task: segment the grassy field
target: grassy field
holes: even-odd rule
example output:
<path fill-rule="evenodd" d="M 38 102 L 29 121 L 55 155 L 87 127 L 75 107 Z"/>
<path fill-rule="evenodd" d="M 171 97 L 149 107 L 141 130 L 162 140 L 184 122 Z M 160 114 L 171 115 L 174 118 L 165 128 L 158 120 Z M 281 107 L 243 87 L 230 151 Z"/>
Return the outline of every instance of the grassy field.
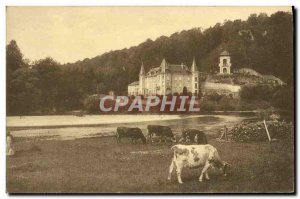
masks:
<path fill-rule="evenodd" d="M 15 145 L 17 153 L 14 157 L 7 157 L 7 191 L 11 193 L 42 193 L 46 192 L 59 193 L 113 193 L 117 192 L 144 193 L 207 193 L 250 192 L 294 192 L 294 149 L 292 141 L 285 141 L 253 143 L 220 143 L 210 137 L 209 142 L 218 149 L 223 159 L 232 165 L 230 175 L 226 177 L 219 175 L 219 171 L 210 170 L 210 180 L 200 183 L 198 179 L 201 169 L 185 169 L 182 174 L 183 185 L 178 184 L 174 172 L 172 182 L 166 181 L 172 156 L 170 149 L 170 144 L 151 143 L 146 145 L 138 144 L 132 145 L 129 140 L 118 145 L 113 137 L 103 137 L 72 140 L 44 140 L 28 138 L 17 138 Z"/>

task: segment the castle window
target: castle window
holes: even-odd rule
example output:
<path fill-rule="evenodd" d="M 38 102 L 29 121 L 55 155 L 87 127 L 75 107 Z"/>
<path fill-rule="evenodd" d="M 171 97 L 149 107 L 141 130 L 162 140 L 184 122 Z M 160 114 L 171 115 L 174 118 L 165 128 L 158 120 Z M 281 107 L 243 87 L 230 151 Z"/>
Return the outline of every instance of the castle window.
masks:
<path fill-rule="evenodd" d="M 196 84 L 198 83 L 195 83 L 195 87 L 196 89 L 198 85 Z"/>
<path fill-rule="evenodd" d="M 227 59 L 223 59 L 223 65 L 226 65 L 227 63 Z"/>
<path fill-rule="evenodd" d="M 195 81 L 198 81 L 198 79 L 199 78 L 195 77 Z"/>

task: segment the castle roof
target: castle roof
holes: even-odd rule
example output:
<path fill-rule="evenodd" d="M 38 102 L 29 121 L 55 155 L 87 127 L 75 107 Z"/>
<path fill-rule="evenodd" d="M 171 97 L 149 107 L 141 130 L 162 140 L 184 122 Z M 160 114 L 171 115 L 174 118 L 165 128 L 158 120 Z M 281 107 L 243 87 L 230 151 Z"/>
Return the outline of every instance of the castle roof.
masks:
<path fill-rule="evenodd" d="M 155 75 L 161 72 L 161 67 L 153 67 L 155 68 L 151 68 L 147 74 L 148 75 Z"/>
<path fill-rule="evenodd" d="M 228 51 L 226 50 L 225 50 L 219 55 L 222 56 L 229 56 L 230 55 Z"/>
<path fill-rule="evenodd" d="M 196 64 L 195 58 L 194 57 L 193 62 L 191 67 L 191 71 L 193 71 L 191 72 L 198 71 Z"/>
<path fill-rule="evenodd" d="M 139 85 L 139 81 L 134 81 L 136 82 L 133 82 L 127 86 L 134 86 Z"/>
<path fill-rule="evenodd" d="M 188 72 L 189 70 L 187 66 L 183 64 L 179 65 L 172 64 L 168 64 L 169 67 L 167 68 L 171 71 L 169 72 L 180 72 L 180 73 L 184 72 Z"/>
<path fill-rule="evenodd" d="M 141 67 L 140 72 L 140 73 L 138 74 L 143 75 L 145 74 L 145 70 L 143 65 L 143 61 Z"/>
<path fill-rule="evenodd" d="M 175 64 L 170 64 L 166 62 L 164 64 L 165 68 L 166 66 L 166 71 L 168 71 L 172 73 L 181 73 L 190 72 L 189 68 L 185 65 L 183 64 L 179 65 Z M 148 75 L 154 75 L 158 74 L 162 72 L 162 67 L 160 66 L 161 67 L 157 67 L 151 68 L 147 74 Z"/>

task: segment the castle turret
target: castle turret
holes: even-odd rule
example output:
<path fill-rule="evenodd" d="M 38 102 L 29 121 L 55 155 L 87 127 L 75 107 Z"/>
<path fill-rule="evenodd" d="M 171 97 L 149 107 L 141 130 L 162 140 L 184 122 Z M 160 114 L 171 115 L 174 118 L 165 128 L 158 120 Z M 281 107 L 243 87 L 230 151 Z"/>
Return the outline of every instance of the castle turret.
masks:
<path fill-rule="evenodd" d="M 193 94 L 198 95 L 199 91 L 199 74 L 196 63 L 195 59 L 194 57 L 193 62 L 191 67 L 192 79 L 191 84 L 192 92 Z"/>
<path fill-rule="evenodd" d="M 196 64 L 195 58 L 194 57 L 193 62 L 191 68 L 192 73 L 193 72 L 198 71 Z"/>
<path fill-rule="evenodd" d="M 161 70 L 164 74 L 166 71 L 167 68 L 168 70 L 168 66 L 166 61 L 164 57 L 160 65 L 161 69 Z"/>
<path fill-rule="evenodd" d="M 145 94 L 144 89 L 145 91 L 145 70 L 143 65 L 143 61 L 142 63 L 139 75 L 139 93 L 140 95 L 144 95 Z"/>
<path fill-rule="evenodd" d="M 230 56 L 229 52 L 225 50 L 226 51 L 223 51 L 220 55 L 219 62 L 220 74 L 231 74 L 231 67 Z"/>
<path fill-rule="evenodd" d="M 142 76 L 140 75 L 145 75 L 145 70 L 143 65 L 143 61 L 142 63 L 139 75 Z"/>

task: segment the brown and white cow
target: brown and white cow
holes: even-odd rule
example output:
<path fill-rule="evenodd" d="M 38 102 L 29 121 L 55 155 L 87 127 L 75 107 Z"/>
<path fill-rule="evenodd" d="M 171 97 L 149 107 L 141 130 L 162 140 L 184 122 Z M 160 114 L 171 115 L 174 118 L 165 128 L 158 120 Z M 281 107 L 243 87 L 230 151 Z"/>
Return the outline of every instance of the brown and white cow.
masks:
<path fill-rule="evenodd" d="M 203 167 L 199 179 L 201 183 L 204 173 L 206 178 L 209 181 L 208 170 L 211 166 L 223 170 L 223 175 L 226 176 L 228 167 L 229 164 L 221 160 L 221 159 L 216 148 L 209 144 L 203 145 L 182 145 L 178 144 L 180 145 L 175 145 L 171 148 L 174 154 L 170 167 L 169 171 L 168 180 L 171 180 L 172 171 L 175 168 L 177 175 L 178 181 L 181 185 L 183 183 L 181 177 L 182 169 L 186 167 L 191 168 Z"/>

